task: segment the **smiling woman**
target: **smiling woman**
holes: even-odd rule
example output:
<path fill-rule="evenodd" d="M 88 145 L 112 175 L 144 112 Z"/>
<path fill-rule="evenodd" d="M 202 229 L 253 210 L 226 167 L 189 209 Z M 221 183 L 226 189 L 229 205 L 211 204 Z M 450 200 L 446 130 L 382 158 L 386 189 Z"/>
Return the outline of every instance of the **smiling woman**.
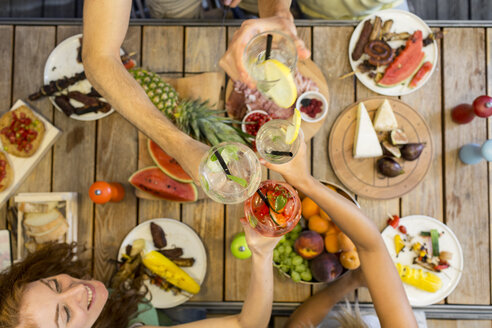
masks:
<path fill-rule="evenodd" d="M 15 264 L 0 274 L 0 327 L 55 327 L 59 328 L 108 327 L 127 327 L 130 318 L 134 316 L 138 309 L 138 304 L 144 301 L 143 294 L 135 291 L 134 286 L 112 292 L 108 299 L 108 292 L 103 283 L 95 280 L 84 280 L 89 278 L 87 264 L 80 260 L 80 252 L 75 251 L 75 245 L 59 244 L 52 244 L 35 253 L 31 254 L 22 261 Z M 122 312 L 129 316 L 121 316 Z"/>

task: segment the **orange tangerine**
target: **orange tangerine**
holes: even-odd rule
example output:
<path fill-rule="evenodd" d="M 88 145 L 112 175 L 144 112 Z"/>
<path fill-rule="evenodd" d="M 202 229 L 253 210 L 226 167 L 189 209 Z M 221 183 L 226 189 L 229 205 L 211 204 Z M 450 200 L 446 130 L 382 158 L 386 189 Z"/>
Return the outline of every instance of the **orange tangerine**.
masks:
<path fill-rule="evenodd" d="M 338 239 L 339 245 L 341 250 L 346 251 L 348 251 L 355 250 L 355 246 L 348 236 L 343 233 L 344 232 L 339 232 L 338 235 Z"/>
<path fill-rule="evenodd" d="M 331 221 L 326 221 L 329 223 L 329 227 L 327 231 L 326 232 L 327 236 L 329 234 L 335 234 L 335 236 L 338 232 L 339 231 L 335 224 Z"/>
<path fill-rule="evenodd" d="M 340 254 L 340 262 L 344 268 L 351 270 L 353 270 L 357 269 L 360 265 L 360 260 L 358 256 L 358 253 L 354 250 L 350 250 L 352 251 L 345 251 Z"/>
<path fill-rule="evenodd" d="M 337 234 L 326 234 L 324 239 L 325 247 L 326 251 L 330 253 L 337 253 L 340 249 L 338 241 Z"/>
<path fill-rule="evenodd" d="M 303 199 L 301 203 L 302 207 L 302 216 L 306 219 L 307 219 L 319 213 L 319 206 L 313 201 L 308 197 L 307 197 Z"/>
<path fill-rule="evenodd" d="M 321 234 L 325 233 L 329 228 L 329 224 L 330 222 L 322 218 L 318 215 L 314 215 L 309 218 L 308 222 L 308 226 L 309 230 L 311 230 Z"/>
<path fill-rule="evenodd" d="M 323 211 L 320 207 L 320 215 L 323 219 L 331 221 L 331 219 L 325 211 Z"/>

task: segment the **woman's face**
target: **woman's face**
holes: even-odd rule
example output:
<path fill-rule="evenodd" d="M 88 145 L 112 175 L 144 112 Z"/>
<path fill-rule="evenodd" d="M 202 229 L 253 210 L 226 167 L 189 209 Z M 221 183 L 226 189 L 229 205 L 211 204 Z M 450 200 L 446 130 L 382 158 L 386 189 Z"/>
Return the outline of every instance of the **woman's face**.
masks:
<path fill-rule="evenodd" d="M 88 281 L 76 279 L 68 275 L 63 274 L 36 281 L 28 284 L 22 299 L 20 315 L 22 324 L 25 319 L 31 321 L 41 328 L 80 328 L 91 327 L 100 314 L 106 302 L 108 296 L 108 292 L 103 283 L 93 280 Z"/>

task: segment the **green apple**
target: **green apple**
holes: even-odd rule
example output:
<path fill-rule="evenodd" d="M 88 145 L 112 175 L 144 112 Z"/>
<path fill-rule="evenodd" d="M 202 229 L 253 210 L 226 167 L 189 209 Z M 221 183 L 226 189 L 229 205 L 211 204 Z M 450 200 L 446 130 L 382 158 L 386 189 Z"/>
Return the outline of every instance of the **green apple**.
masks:
<path fill-rule="evenodd" d="M 236 235 L 233 240 L 231 244 L 231 251 L 234 256 L 239 259 L 246 259 L 250 257 L 251 257 L 251 252 L 247 244 L 245 234 L 246 233 L 242 232 Z"/>

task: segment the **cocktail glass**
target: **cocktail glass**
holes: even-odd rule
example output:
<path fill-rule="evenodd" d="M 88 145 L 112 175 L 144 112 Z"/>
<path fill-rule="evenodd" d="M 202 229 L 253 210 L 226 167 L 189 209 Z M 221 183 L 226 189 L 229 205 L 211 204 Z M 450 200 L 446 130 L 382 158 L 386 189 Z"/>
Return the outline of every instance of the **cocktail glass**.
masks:
<path fill-rule="evenodd" d="M 272 39 L 270 55 L 269 59 L 275 59 L 287 67 L 291 73 L 295 70 L 297 62 L 297 50 L 294 42 L 290 37 L 283 33 L 278 31 L 268 31 L 256 35 L 255 37 L 250 40 L 246 46 L 243 57 L 244 64 L 248 72 L 257 84 L 257 89 L 264 94 L 273 87 L 278 80 L 268 78 L 267 74 L 265 74 L 265 66 L 263 64 L 266 59 L 267 38 L 270 34 Z"/>
<path fill-rule="evenodd" d="M 258 192 L 246 200 L 244 206 L 245 214 L 251 226 L 262 235 L 272 237 L 284 235 L 293 229 L 297 224 L 301 216 L 301 202 L 296 190 L 295 190 L 288 183 L 270 180 L 261 182 L 259 190 L 263 196 Z M 265 204 L 264 195 L 268 203 Z"/>
<path fill-rule="evenodd" d="M 276 164 L 281 164 L 289 162 L 296 154 L 300 145 L 300 140 L 299 136 L 289 145 L 287 138 L 288 130 L 295 130 L 295 126 L 292 122 L 285 120 L 280 120 L 272 120 L 264 124 L 259 130 L 255 140 L 257 149 L 262 158 L 271 163 Z M 303 131 L 299 130 L 299 135 Z"/>
<path fill-rule="evenodd" d="M 210 198 L 218 202 L 228 204 L 240 203 L 248 198 L 256 191 L 261 180 L 262 170 L 258 158 L 252 150 L 243 144 L 230 142 L 225 142 L 212 147 L 209 151 L 202 159 L 199 167 L 200 181 L 203 189 Z"/>

